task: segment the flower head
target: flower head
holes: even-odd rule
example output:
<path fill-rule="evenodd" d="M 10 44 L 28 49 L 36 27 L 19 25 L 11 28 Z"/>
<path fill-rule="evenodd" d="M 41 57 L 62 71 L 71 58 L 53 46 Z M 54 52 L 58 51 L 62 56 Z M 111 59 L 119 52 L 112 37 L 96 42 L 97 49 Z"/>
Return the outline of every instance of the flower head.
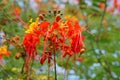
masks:
<path fill-rule="evenodd" d="M 48 58 L 48 62 L 49 64 L 52 56 L 52 52 L 53 50 L 58 51 L 56 50 L 61 50 L 62 54 L 62 57 L 66 57 L 67 55 L 70 56 L 74 56 L 72 55 L 80 53 L 82 54 L 85 50 L 82 49 L 84 45 L 83 41 L 84 41 L 82 34 L 82 29 L 77 18 L 73 17 L 67 16 L 66 17 L 63 21 L 61 17 L 61 16 L 56 13 L 60 13 L 56 11 L 53 12 L 54 14 L 54 18 L 51 18 L 51 20 L 54 19 L 53 21 L 50 21 L 45 18 L 44 20 L 44 15 L 41 15 L 39 16 L 41 20 L 40 22 L 38 18 L 37 18 L 35 22 L 32 22 L 33 21 L 31 20 L 29 21 L 33 23 L 31 23 L 29 27 L 26 31 L 26 34 L 23 41 L 24 46 L 25 50 L 28 55 L 27 54 L 28 61 L 26 61 L 26 64 L 30 64 L 29 63 L 31 59 L 30 60 L 31 56 L 33 58 L 37 55 L 34 53 L 37 53 L 36 48 L 40 43 L 40 39 L 42 36 L 43 40 L 43 44 L 40 45 L 43 45 L 43 53 L 41 58 L 40 59 L 40 63 L 43 64 Z"/>

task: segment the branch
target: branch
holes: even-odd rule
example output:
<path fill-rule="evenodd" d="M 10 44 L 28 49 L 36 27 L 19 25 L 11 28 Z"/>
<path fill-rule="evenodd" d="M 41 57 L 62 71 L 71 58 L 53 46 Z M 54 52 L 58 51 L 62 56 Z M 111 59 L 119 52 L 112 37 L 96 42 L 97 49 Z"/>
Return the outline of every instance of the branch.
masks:
<path fill-rule="evenodd" d="M 99 49 L 99 53 L 102 55 L 103 55 L 100 48 L 100 40 L 101 36 L 100 38 L 101 31 L 100 30 L 103 25 L 102 22 L 104 19 L 106 11 L 107 5 L 107 0 L 105 0 L 104 4 L 105 4 L 104 10 L 102 16 L 101 15 L 100 27 L 98 27 L 98 35 L 96 39 L 97 48 Z M 107 66 L 108 67 L 104 67 L 105 71 L 109 73 L 112 79 L 114 79 L 114 77 L 113 77 L 111 69 L 109 64 L 107 60 L 104 60 L 104 61 Z M 101 65 L 103 66 L 100 60 L 101 59 L 98 60 Z M 96 53 L 95 50 L 94 53 Z"/>

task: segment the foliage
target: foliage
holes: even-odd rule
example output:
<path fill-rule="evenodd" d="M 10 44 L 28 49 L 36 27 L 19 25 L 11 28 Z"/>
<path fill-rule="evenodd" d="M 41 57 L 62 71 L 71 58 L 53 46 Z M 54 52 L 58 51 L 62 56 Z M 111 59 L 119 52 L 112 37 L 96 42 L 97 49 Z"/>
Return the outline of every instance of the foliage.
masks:
<path fill-rule="evenodd" d="M 0 29 L 1 27 L 0 35 L 0 46 L 6 45 L 8 47 L 7 51 L 11 51 L 9 57 L 3 56 L 0 59 L 0 79 L 7 80 L 13 80 L 18 79 L 16 80 L 21 80 L 25 78 L 26 74 L 21 74 L 22 68 L 25 61 L 24 58 L 25 54 L 24 53 L 24 48 L 21 42 L 25 39 L 26 33 L 25 31 L 30 32 L 29 28 L 28 27 L 31 23 L 30 19 L 33 18 L 33 22 L 39 14 L 46 14 L 45 15 L 43 19 L 48 19 L 49 23 L 53 23 L 51 22 L 59 15 L 54 16 L 54 18 L 50 16 L 46 15 L 48 11 L 51 11 L 53 17 L 54 13 L 54 10 L 61 10 L 63 14 L 60 13 L 60 18 L 63 18 L 63 21 L 65 21 L 65 15 L 68 19 L 68 17 L 73 16 L 78 18 L 80 24 L 82 29 L 84 29 L 84 31 L 82 32 L 85 37 L 84 41 L 86 49 L 85 53 L 81 55 L 81 56 L 77 61 L 73 61 L 73 57 L 69 59 L 69 56 L 66 56 L 66 58 L 62 58 L 61 55 L 61 50 L 58 50 L 56 54 L 57 59 L 56 60 L 57 66 L 61 68 L 67 71 L 60 72 L 60 70 L 57 70 L 58 76 L 58 80 L 66 79 L 67 75 L 76 75 L 80 76 L 80 79 L 83 79 L 88 80 L 86 79 L 100 80 L 104 79 L 105 80 L 119 80 L 120 78 L 119 68 L 120 64 L 120 58 L 119 60 L 120 54 L 120 41 L 119 43 L 120 37 L 119 38 L 120 31 L 120 26 L 119 28 L 120 22 L 120 13 L 119 15 L 120 9 L 120 5 L 119 0 L 65 0 L 49 0 L 49 2 L 48 2 L 44 0 L 35 0 L 31 1 L 27 0 L 1 0 L 0 3 Z M 37 59 L 32 63 L 29 65 L 33 67 L 30 69 L 31 77 L 32 79 L 37 80 L 40 78 L 47 76 L 48 77 L 49 67 L 53 69 L 54 63 L 47 65 L 48 64 L 45 60 L 44 65 L 40 65 L 39 58 L 44 55 L 41 54 L 44 52 L 44 46 L 37 46 L 37 53 L 41 55 L 34 58 Z M 40 45 L 44 45 L 44 41 L 41 41 L 45 38 L 43 36 L 39 38 L 40 40 Z M 54 78 L 54 70 L 50 70 L 50 77 Z M 36 37 L 32 36 L 36 39 L 35 40 L 39 41 L 38 36 Z M 73 74 L 70 73 L 73 69 L 75 73 Z M 113 2 L 111 7 L 110 5 L 110 1 Z M 5 36 L 6 37 L 1 37 L 2 36 L 4 32 Z M 28 49 L 29 45 L 25 47 Z M 46 31 L 42 33 L 44 35 Z M 2 46 L 0 50 L 1 51 Z M 50 5 L 52 6 L 47 6 Z"/>

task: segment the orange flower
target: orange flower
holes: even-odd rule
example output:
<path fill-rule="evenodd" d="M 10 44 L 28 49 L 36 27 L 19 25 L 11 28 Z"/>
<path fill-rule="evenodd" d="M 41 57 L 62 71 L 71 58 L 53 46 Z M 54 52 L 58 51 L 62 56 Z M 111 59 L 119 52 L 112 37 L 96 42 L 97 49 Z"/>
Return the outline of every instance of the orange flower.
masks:
<path fill-rule="evenodd" d="M 48 30 L 48 26 L 49 28 L 50 23 L 46 21 L 44 21 L 40 23 L 39 26 L 41 35 L 44 35 Z"/>
<path fill-rule="evenodd" d="M 3 56 L 9 56 L 10 54 L 11 53 L 7 50 L 7 46 L 5 45 L 1 47 L 0 48 L 0 58 Z"/>
<path fill-rule="evenodd" d="M 21 8 L 19 7 L 14 7 L 14 12 L 15 16 L 19 17 L 21 12 Z"/>
<path fill-rule="evenodd" d="M 80 51 L 83 46 L 83 38 L 81 34 L 81 32 L 72 38 L 71 47 L 73 52 L 75 53 L 79 53 Z"/>
<path fill-rule="evenodd" d="M 66 55 L 72 56 L 73 54 L 72 50 L 71 50 L 70 46 L 66 45 L 63 45 L 62 48 L 62 56 L 63 58 L 67 56 Z"/>
<path fill-rule="evenodd" d="M 32 56 L 36 56 L 34 54 L 36 51 L 36 46 L 39 45 L 40 40 L 38 36 L 33 34 L 26 34 L 23 41 L 24 46 L 27 53 Z"/>
<path fill-rule="evenodd" d="M 83 41 L 82 30 L 78 22 L 79 21 L 75 21 L 74 26 L 74 31 L 72 35 L 72 36 L 71 40 L 72 38 L 71 47 L 73 52 L 75 53 L 79 53 L 81 48 L 83 47 Z"/>
<path fill-rule="evenodd" d="M 68 36 L 67 34 L 68 38 L 72 39 L 71 40 L 71 50 L 75 53 L 79 53 L 81 48 L 82 46 L 83 48 L 83 41 L 82 30 L 80 26 L 78 21 L 77 20 L 75 21 L 69 20 L 67 21 L 68 29 Z"/>
<path fill-rule="evenodd" d="M 58 22 L 53 22 L 52 27 L 52 31 L 57 30 L 59 29 L 59 25 Z"/>
<path fill-rule="evenodd" d="M 56 50 L 61 50 L 62 52 L 62 57 L 66 57 L 68 54 L 68 56 L 72 56 L 78 53 L 82 53 L 81 54 L 85 51 L 81 50 L 82 49 L 84 44 L 83 42 L 84 38 L 83 40 L 81 25 L 80 27 L 79 22 L 75 17 L 67 17 L 65 21 L 63 21 L 60 15 L 57 15 L 55 19 L 55 21 L 51 22 L 51 23 L 47 21 L 42 20 L 40 23 L 38 17 L 35 22 L 32 22 L 33 21 L 31 20 L 29 21 L 33 23 L 31 23 L 29 27 L 26 31 L 27 34 L 25 36 L 23 41 L 24 47 L 28 55 L 27 54 L 26 62 L 27 66 L 29 64 L 31 59 L 30 60 L 31 56 L 33 58 L 37 55 L 35 54 L 36 52 L 36 48 L 39 44 L 40 43 L 40 39 L 38 38 L 43 37 L 43 42 L 45 42 L 41 45 L 43 45 L 43 50 L 44 54 L 43 52 L 41 59 L 40 57 L 40 63 L 43 64 L 48 58 L 48 63 L 50 63 L 52 55 L 52 53 L 50 51 L 55 50 L 58 51 Z M 47 50 L 51 50 L 49 51 Z"/>
<path fill-rule="evenodd" d="M 100 3 L 99 5 L 100 9 L 104 9 L 105 8 L 105 4 L 101 2 Z"/>

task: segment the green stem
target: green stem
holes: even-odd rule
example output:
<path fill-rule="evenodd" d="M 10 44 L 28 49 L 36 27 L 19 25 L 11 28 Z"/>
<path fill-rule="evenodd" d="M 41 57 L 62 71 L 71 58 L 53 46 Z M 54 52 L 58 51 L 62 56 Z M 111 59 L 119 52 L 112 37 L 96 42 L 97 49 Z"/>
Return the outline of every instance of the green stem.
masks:
<path fill-rule="evenodd" d="M 48 63 L 48 80 L 50 80 L 50 63 Z"/>
<path fill-rule="evenodd" d="M 55 49 L 53 53 L 54 55 L 54 64 L 55 76 L 55 80 L 57 80 L 57 76 L 56 65 L 56 54 Z"/>
<path fill-rule="evenodd" d="M 100 37 L 101 39 L 100 34 L 101 34 L 100 29 L 103 25 L 102 22 L 104 19 L 106 11 L 107 5 L 107 0 L 104 1 L 105 6 L 101 19 L 100 23 L 100 27 L 98 29 L 98 34 L 96 42 L 97 46 L 99 50 L 99 52 L 102 56 L 102 53 L 100 47 Z M 104 60 L 104 61 L 107 66 L 105 69 L 107 73 L 108 72 L 112 79 L 114 79 L 113 75 L 112 74 L 111 68 L 107 60 Z M 102 66 L 102 63 L 101 64 Z"/>
<path fill-rule="evenodd" d="M 98 27 L 97 32 L 98 30 L 98 35 L 96 41 L 97 44 L 99 45 L 100 40 L 101 28 L 103 26 L 102 22 L 104 19 L 106 11 L 107 5 L 107 0 L 104 1 L 105 6 L 101 17 L 100 23 L 100 27 Z"/>
<path fill-rule="evenodd" d="M 65 70 L 66 69 L 65 71 L 64 78 L 64 79 L 68 80 L 68 63 L 71 57 L 68 57 L 66 64 Z"/>

